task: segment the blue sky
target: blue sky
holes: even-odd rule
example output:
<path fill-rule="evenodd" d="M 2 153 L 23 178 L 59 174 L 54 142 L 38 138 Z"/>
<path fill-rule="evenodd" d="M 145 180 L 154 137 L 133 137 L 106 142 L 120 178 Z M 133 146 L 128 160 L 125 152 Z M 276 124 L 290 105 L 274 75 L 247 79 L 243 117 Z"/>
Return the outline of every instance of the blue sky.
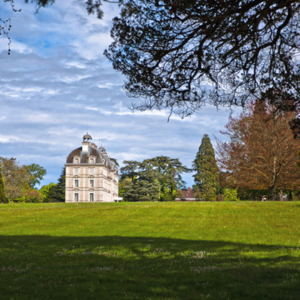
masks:
<path fill-rule="evenodd" d="M 16 157 L 21 164 L 38 163 L 48 170 L 42 185 L 57 181 L 69 152 L 81 145 L 82 137 L 88 129 L 97 145 L 100 138 L 109 155 L 117 159 L 121 164 L 123 160 L 141 160 L 160 155 L 164 155 L 174 158 L 179 158 L 184 165 L 190 167 L 200 144 L 203 134 L 207 133 L 215 145 L 214 135 L 222 139 L 219 133 L 228 121 L 229 112 L 224 109 L 217 110 L 209 106 L 204 107 L 196 114 L 183 120 L 174 115 L 168 123 L 168 111 L 137 112 L 133 113 L 127 108 L 130 104 L 141 100 L 128 98 L 122 88 L 124 79 L 122 75 L 113 70 L 110 62 L 103 56 L 103 52 L 111 42 L 110 31 L 112 18 L 118 14 L 118 5 L 105 3 L 103 9 L 105 14 L 102 20 L 86 13 L 84 1 L 76 0 L 65 0 L 41 10 L 35 15 L 35 4 L 24 4 L 24 0 L 15 0 L 15 8 L 23 11 L 19 13 L 13 13 L 8 3 L 0 2 L 0 18 L 5 19 L 10 17 L 12 21 L 11 38 L 11 56 L 7 55 L 7 38 L 0 36 L 0 156 L 8 157 Z M 188 187 L 193 185 L 192 173 L 184 176 Z"/>

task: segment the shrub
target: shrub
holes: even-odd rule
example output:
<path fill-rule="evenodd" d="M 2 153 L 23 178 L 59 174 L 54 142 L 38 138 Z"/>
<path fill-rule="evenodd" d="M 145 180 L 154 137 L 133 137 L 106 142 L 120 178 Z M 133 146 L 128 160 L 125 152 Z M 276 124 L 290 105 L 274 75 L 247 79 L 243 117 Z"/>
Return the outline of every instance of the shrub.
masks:
<path fill-rule="evenodd" d="M 42 197 L 38 191 L 37 190 L 33 190 L 28 193 L 27 192 L 26 198 L 26 202 L 29 203 L 42 203 Z"/>
<path fill-rule="evenodd" d="M 16 203 L 25 203 L 26 201 L 26 197 L 25 196 L 21 196 L 23 197 L 13 199 L 13 202 Z"/>
<path fill-rule="evenodd" d="M 237 189 L 231 189 L 228 188 L 224 189 L 224 201 L 239 201 L 240 199 L 238 198 Z"/>

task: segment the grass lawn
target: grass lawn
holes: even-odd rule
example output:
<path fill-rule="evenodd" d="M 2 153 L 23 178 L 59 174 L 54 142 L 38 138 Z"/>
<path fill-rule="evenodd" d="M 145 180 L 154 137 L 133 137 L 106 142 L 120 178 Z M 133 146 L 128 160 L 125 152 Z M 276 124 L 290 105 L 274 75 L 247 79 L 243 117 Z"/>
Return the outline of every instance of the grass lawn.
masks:
<path fill-rule="evenodd" d="M 299 224 L 300 202 L 258 202 L 204 203 L 195 203 L 122 203 L 60 204 L 18 204 L 0 205 L 0 299 L 73 299 L 252 299 L 300 299 L 300 228 Z"/>

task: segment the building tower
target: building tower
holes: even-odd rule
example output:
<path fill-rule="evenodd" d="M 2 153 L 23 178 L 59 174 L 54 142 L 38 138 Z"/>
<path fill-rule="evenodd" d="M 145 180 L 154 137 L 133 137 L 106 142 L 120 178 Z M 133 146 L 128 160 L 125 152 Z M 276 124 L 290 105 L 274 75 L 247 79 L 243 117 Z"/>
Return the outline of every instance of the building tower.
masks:
<path fill-rule="evenodd" d="M 66 192 L 65 199 L 66 203 L 83 202 L 112 202 L 118 198 L 118 182 L 119 178 L 118 169 L 114 162 L 110 160 L 110 159 L 103 147 L 96 148 L 98 147 L 92 142 L 92 138 L 88 133 L 83 136 L 82 146 L 74 150 L 68 155 L 65 166 L 66 168 Z"/>

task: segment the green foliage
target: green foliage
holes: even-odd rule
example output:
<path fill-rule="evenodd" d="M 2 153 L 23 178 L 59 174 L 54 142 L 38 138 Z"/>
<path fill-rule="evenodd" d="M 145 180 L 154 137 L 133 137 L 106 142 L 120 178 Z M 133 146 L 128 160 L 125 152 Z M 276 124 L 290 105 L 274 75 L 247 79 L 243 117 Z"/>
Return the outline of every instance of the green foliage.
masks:
<path fill-rule="evenodd" d="M 219 169 L 216 163 L 215 155 L 213 147 L 207 134 L 204 134 L 203 138 L 195 159 L 193 162 L 193 168 L 196 173 L 193 177 L 194 177 L 195 184 L 193 188 L 199 191 L 199 198 L 204 201 L 215 201 L 216 199 L 217 190 L 219 189 Z"/>
<path fill-rule="evenodd" d="M 12 200 L 20 197 L 24 195 L 31 188 L 27 189 L 28 185 L 28 180 L 29 178 L 27 170 L 25 166 L 21 166 L 17 161 L 16 158 L 12 158 L 8 159 L 0 156 L 0 163 L 2 166 L 2 174 L 4 181 L 5 191 L 6 197 Z"/>
<path fill-rule="evenodd" d="M 55 197 L 57 202 L 65 202 L 65 166 L 62 170 L 61 174 L 58 180 L 58 183 L 55 189 L 55 193 L 56 193 Z"/>
<path fill-rule="evenodd" d="M 60 176 L 58 180 L 58 183 L 50 183 L 49 185 L 45 185 L 40 189 L 40 193 L 42 197 L 42 201 L 47 203 L 54 202 L 65 202 L 65 168 L 63 168 Z"/>
<path fill-rule="evenodd" d="M 25 166 L 29 175 L 29 185 L 31 189 L 35 189 L 33 188 L 37 185 L 35 184 L 40 184 L 41 180 L 43 180 L 44 176 L 47 174 L 46 169 L 45 169 L 41 166 L 37 164 L 33 163 L 33 164 Z"/>
<path fill-rule="evenodd" d="M 118 163 L 117 159 L 113 158 L 110 158 L 111 161 L 115 163 L 114 164 L 118 167 L 119 167 L 119 163 Z"/>
<path fill-rule="evenodd" d="M 122 176 L 121 175 L 123 188 L 122 195 L 125 201 L 157 201 L 159 197 L 159 192 L 160 188 L 159 183 L 150 165 L 144 162 L 140 163 L 135 161 L 123 161 L 126 163 L 125 167 L 121 168 Z"/>
<path fill-rule="evenodd" d="M 184 167 L 178 159 L 174 159 L 164 156 L 160 156 L 151 159 L 147 159 L 142 162 L 132 161 L 124 161 L 125 166 L 121 168 L 120 192 L 120 196 L 123 196 L 125 201 L 174 201 L 177 193 L 177 189 L 183 187 L 185 183 L 182 179 L 181 173 L 190 171 L 185 167 Z"/>
<path fill-rule="evenodd" d="M 13 202 L 18 203 L 42 203 L 42 197 L 39 192 L 40 191 L 35 190 L 31 190 L 25 195 L 21 197 L 13 199 Z"/>
<path fill-rule="evenodd" d="M 264 195 L 267 199 L 271 199 L 271 195 L 270 190 L 262 190 L 254 189 L 238 188 L 238 198 L 241 200 L 261 200 Z"/>
<path fill-rule="evenodd" d="M 55 187 L 58 185 L 54 183 L 50 183 L 49 185 L 45 185 L 39 190 L 40 194 L 42 197 L 42 201 L 45 202 L 54 202 L 55 197 L 54 196 Z M 52 188 L 52 190 L 50 189 Z M 51 190 L 51 193 L 50 191 Z"/>
<path fill-rule="evenodd" d="M 225 188 L 224 191 L 224 201 L 239 201 L 240 199 L 238 197 L 238 193 L 237 189 L 235 189 Z"/>
<path fill-rule="evenodd" d="M 0 162 L 0 203 L 8 203 L 8 199 L 6 198 L 5 191 L 4 180 L 3 180 L 1 164 Z"/>
<path fill-rule="evenodd" d="M 181 174 L 184 173 L 191 172 L 187 167 L 183 166 L 179 159 L 175 159 L 165 156 L 157 156 L 157 157 L 150 159 L 144 161 L 144 163 L 149 164 L 153 170 L 155 172 L 160 185 L 160 195 L 159 197 L 160 201 L 174 201 L 176 197 L 178 189 L 185 187 L 185 183 L 182 178 Z"/>
<path fill-rule="evenodd" d="M 57 184 L 51 183 L 48 185 L 42 187 L 40 191 L 42 196 L 43 202 L 65 202 L 65 168 L 63 168 Z"/>
<path fill-rule="evenodd" d="M 13 199 L 13 202 L 16 203 L 25 203 L 26 201 L 26 197 L 25 196 L 21 196 L 23 197 Z"/>

